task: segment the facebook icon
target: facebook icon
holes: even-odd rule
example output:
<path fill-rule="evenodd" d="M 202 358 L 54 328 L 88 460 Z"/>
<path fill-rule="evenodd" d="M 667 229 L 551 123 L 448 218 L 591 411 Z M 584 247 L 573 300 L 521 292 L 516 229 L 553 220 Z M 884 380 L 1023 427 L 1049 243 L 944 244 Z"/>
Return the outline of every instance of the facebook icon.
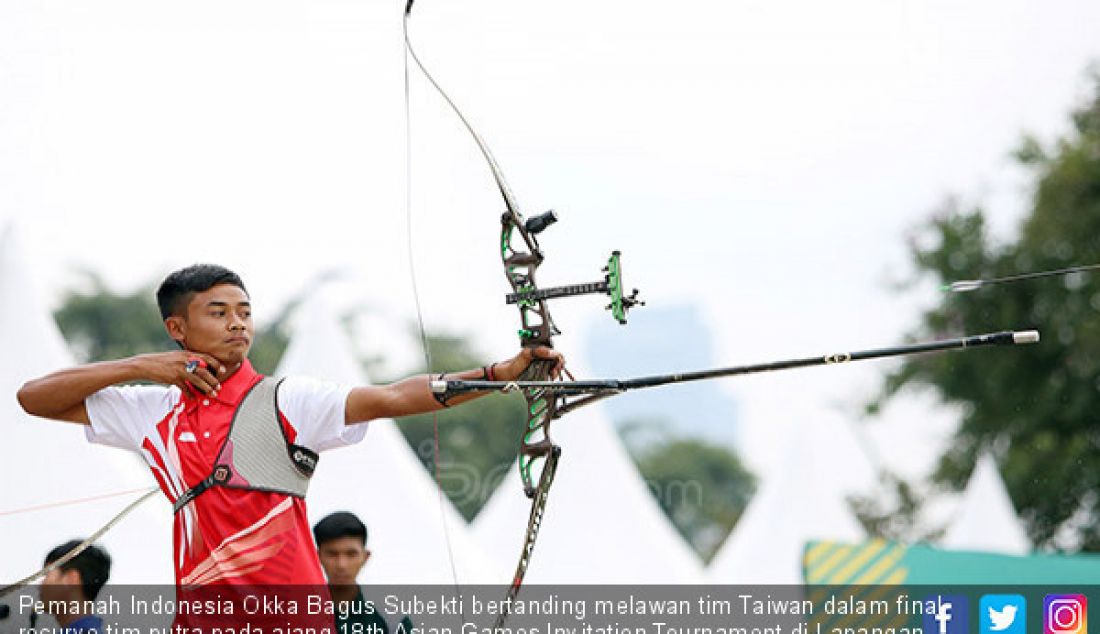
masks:
<path fill-rule="evenodd" d="M 968 634 L 968 614 L 967 597 L 958 595 L 933 595 L 925 599 L 923 603 L 923 633 L 928 634 Z"/>

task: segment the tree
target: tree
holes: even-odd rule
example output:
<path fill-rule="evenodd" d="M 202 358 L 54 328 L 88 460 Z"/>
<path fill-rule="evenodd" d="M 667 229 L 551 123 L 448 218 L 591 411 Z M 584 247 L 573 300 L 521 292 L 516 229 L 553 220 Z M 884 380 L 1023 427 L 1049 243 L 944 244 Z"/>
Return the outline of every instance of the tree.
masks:
<path fill-rule="evenodd" d="M 755 487 L 755 480 L 731 451 L 699 440 L 676 438 L 667 433 L 663 421 L 637 420 L 624 423 L 624 439 L 641 475 L 661 508 L 687 541 L 705 558 L 709 559 L 741 515 Z M 438 427 L 440 458 L 436 477 L 441 487 L 467 520 L 475 516 L 515 462 L 520 437 L 524 431 L 524 402 L 518 395 L 493 394 L 454 409 L 402 419 L 400 428 L 428 471 L 435 474 L 435 434 Z M 448 368 L 478 367 L 486 362 L 470 348 L 468 341 L 456 336 L 428 336 L 427 341 L 435 372 Z"/>
<path fill-rule="evenodd" d="M 84 271 L 91 290 L 84 292 L 70 289 L 66 294 L 62 305 L 55 313 L 55 318 L 65 338 L 79 360 L 88 362 L 122 358 L 141 352 L 165 351 L 174 349 L 175 345 L 165 332 L 156 304 L 153 300 L 154 289 L 149 285 L 130 293 L 116 294 L 106 288 L 101 278 L 95 273 Z"/>
<path fill-rule="evenodd" d="M 668 420 L 635 419 L 622 422 L 619 427 L 624 433 L 626 444 L 657 503 L 684 538 L 705 561 L 710 561 L 747 506 L 755 490 L 757 480 L 744 466 L 736 454 L 726 448 L 697 439 L 672 436 L 668 431 Z"/>
<path fill-rule="evenodd" d="M 907 385 L 933 386 L 945 402 L 964 405 L 964 415 L 951 447 L 941 459 L 933 478 L 940 484 L 961 488 L 974 466 L 979 450 L 990 449 L 998 459 L 1008 490 L 1035 543 L 1049 548 L 1100 551 L 1100 459 L 1100 274 L 1077 274 L 1010 285 L 991 286 L 971 293 L 945 294 L 939 304 L 923 314 L 916 337 L 957 335 L 962 333 L 1034 327 L 1042 331 L 1043 343 L 1024 348 L 911 358 L 887 378 L 882 398 L 870 406 L 872 411 Z M 998 245 L 989 237 L 982 209 L 962 210 L 957 202 L 949 201 L 910 249 L 918 273 L 944 283 L 959 279 L 1002 276 L 1027 271 L 1059 268 L 1100 261 L 1100 74 L 1093 76 L 1094 96 L 1072 114 L 1072 130 L 1047 148 L 1034 138 L 1025 138 L 1015 156 L 1035 177 L 1031 210 L 1014 242 Z"/>
<path fill-rule="evenodd" d="M 463 405 L 459 408 L 441 410 L 437 413 L 400 418 L 399 427 L 427 470 L 431 473 L 450 500 L 467 520 L 472 519 L 486 502 L 516 458 L 519 442 L 524 426 L 524 402 L 516 395 L 492 394 Z M 432 372 L 484 366 L 487 362 L 481 355 L 471 349 L 468 339 L 453 335 L 427 335 L 425 339 L 432 362 Z M 436 432 L 437 428 L 439 457 L 436 456 Z"/>

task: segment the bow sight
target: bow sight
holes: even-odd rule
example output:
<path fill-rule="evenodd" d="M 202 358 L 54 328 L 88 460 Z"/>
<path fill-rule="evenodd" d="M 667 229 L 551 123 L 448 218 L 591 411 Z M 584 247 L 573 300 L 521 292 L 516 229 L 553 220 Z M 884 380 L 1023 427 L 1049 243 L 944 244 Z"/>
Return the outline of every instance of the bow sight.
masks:
<path fill-rule="evenodd" d="M 634 306 L 646 304 L 638 298 L 638 289 L 633 289 L 629 295 L 624 295 L 620 260 L 621 252 L 615 249 L 602 269 L 605 275 L 603 280 L 541 289 L 537 289 L 529 278 L 522 280 L 515 292 L 506 295 L 506 304 L 517 304 L 521 307 L 532 306 L 540 300 L 589 294 L 604 293 L 610 296 L 611 302 L 605 307 L 620 324 L 626 324 L 626 314 Z M 552 209 L 541 214 L 526 219 L 523 226 L 532 237 L 556 222 L 558 216 Z M 505 213 L 502 220 L 506 228 L 512 221 L 511 214 Z"/>

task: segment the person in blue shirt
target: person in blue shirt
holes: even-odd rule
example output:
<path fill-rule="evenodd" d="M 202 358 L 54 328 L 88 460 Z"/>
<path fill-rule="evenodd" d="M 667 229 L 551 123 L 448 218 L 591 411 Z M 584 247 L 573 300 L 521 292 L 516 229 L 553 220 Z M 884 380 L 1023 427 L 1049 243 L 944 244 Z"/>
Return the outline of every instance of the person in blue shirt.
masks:
<path fill-rule="evenodd" d="M 92 545 L 75 557 L 47 574 L 40 585 L 40 598 L 47 608 L 58 606 L 52 613 L 58 624 L 68 634 L 104 634 L 102 618 L 82 608 L 93 603 L 110 576 L 111 558 L 102 548 Z M 57 561 L 80 544 L 82 540 L 71 540 L 51 550 L 45 558 L 45 566 Z M 82 609 L 59 609 L 62 605 L 75 606 Z"/>

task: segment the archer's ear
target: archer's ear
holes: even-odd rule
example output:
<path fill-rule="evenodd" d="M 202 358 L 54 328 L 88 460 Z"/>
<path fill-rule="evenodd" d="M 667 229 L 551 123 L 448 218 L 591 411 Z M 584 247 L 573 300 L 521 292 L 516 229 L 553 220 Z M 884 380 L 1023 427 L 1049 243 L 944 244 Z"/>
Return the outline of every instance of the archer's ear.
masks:
<path fill-rule="evenodd" d="M 186 333 L 186 320 L 182 317 L 177 315 L 173 315 L 164 320 L 164 324 L 167 332 L 170 337 L 182 346 Z"/>

